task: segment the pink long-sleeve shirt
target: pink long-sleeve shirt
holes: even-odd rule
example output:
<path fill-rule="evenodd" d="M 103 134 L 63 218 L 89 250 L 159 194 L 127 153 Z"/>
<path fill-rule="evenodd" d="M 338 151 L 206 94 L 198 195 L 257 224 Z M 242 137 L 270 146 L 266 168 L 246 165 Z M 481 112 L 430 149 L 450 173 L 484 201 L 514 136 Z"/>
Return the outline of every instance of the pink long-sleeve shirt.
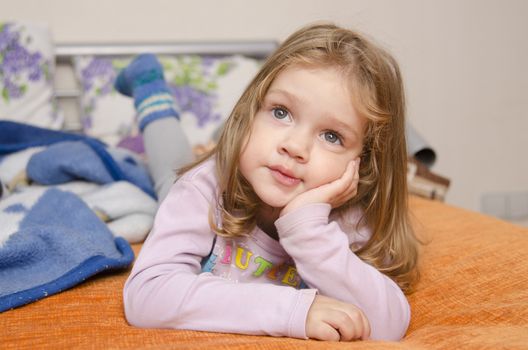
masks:
<path fill-rule="evenodd" d="M 152 230 L 144 244 L 124 288 L 124 305 L 128 323 L 139 327 L 184 329 L 306 338 L 305 326 L 308 311 L 317 293 L 356 305 L 363 310 L 371 324 L 371 339 L 400 340 L 404 335 L 410 321 L 410 307 L 401 289 L 392 280 L 361 260 L 350 250 L 349 246 L 360 246 L 368 240 L 370 231 L 356 228 L 360 213 L 352 210 L 346 218 L 332 218 L 330 205 L 324 203 L 308 205 L 280 217 L 275 223 L 281 241 L 276 241 L 257 227 L 245 238 L 229 239 L 214 235 L 209 224 L 209 212 L 216 200 L 218 191 L 214 160 L 208 160 L 185 174 L 174 184 L 158 210 Z"/>

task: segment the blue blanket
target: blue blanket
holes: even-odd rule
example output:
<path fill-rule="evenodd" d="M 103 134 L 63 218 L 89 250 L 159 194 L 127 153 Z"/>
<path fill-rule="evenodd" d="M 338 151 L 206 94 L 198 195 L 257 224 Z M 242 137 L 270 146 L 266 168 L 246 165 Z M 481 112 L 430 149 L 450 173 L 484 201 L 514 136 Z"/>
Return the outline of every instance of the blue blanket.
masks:
<path fill-rule="evenodd" d="M 21 306 L 67 289 L 102 271 L 128 267 L 135 257 L 128 242 L 120 237 L 114 237 L 104 222 L 77 195 L 54 186 L 74 181 L 91 182 L 108 186 L 114 182 L 126 180 L 152 196 L 154 192 L 148 174 L 142 165 L 130 158 L 111 153 L 103 143 L 85 136 L 48 130 L 17 123 L 0 121 L 0 163 L 16 152 L 32 147 L 39 146 L 44 148 L 32 156 L 27 165 L 27 176 L 40 186 L 18 189 L 0 199 L 0 312 Z"/>

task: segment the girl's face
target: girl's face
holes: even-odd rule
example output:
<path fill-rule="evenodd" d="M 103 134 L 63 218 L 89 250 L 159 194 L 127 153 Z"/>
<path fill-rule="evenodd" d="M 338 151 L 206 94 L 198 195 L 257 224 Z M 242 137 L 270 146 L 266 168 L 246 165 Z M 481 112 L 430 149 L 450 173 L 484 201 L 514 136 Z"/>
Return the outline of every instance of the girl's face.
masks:
<path fill-rule="evenodd" d="M 343 75 L 338 69 L 331 67 L 308 67 L 296 65 L 282 71 L 272 83 L 255 117 L 250 136 L 240 158 L 240 171 L 263 202 L 274 208 L 282 208 L 298 195 L 304 192 L 335 180 L 342 176 L 349 161 L 358 157 L 362 149 L 365 119 L 359 116 L 352 103 L 351 95 Z"/>

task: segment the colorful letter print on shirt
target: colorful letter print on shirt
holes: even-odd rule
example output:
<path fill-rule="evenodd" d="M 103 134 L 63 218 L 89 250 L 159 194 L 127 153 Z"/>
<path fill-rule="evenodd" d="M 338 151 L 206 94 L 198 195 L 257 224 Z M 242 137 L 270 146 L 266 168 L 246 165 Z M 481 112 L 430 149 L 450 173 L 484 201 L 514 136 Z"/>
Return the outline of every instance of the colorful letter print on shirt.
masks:
<path fill-rule="evenodd" d="M 203 272 L 210 272 L 220 277 L 239 282 L 273 283 L 274 284 L 291 286 L 297 288 L 304 288 L 306 287 L 298 273 L 292 260 L 279 243 L 268 236 L 258 228 L 247 238 L 229 239 L 218 236 L 216 240 L 211 254 L 203 265 Z"/>

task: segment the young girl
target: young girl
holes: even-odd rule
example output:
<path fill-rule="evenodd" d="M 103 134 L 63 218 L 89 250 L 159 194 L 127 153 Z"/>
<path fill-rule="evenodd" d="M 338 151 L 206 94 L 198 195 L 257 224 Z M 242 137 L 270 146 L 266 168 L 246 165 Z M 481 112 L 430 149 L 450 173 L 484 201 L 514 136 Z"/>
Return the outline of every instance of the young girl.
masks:
<path fill-rule="evenodd" d="M 406 147 L 404 133 L 404 96 L 399 67 L 390 55 L 358 34 L 332 25 L 320 24 L 301 29 L 288 38 L 268 60 L 240 98 L 226 124 L 216 147 L 202 158 L 183 169 L 168 193 L 160 190 L 162 201 L 151 232 L 142 249 L 124 288 L 124 301 L 127 320 L 134 326 L 183 329 L 348 341 L 358 339 L 399 340 L 405 334 L 410 318 L 410 309 L 403 291 L 408 292 L 417 277 L 417 242 L 408 219 L 406 177 Z M 172 166 L 174 153 L 190 154 L 179 129 L 178 118 L 159 64 L 151 54 L 137 59 L 119 75 L 116 85 L 121 92 L 134 97 L 149 157 L 155 153 L 170 153 Z M 152 167 L 163 168 L 163 160 L 150 160 Z M 173 151 L 165 151 L 167 141 Z M 168 136 L 171 131 L 180 136 Z"/>

